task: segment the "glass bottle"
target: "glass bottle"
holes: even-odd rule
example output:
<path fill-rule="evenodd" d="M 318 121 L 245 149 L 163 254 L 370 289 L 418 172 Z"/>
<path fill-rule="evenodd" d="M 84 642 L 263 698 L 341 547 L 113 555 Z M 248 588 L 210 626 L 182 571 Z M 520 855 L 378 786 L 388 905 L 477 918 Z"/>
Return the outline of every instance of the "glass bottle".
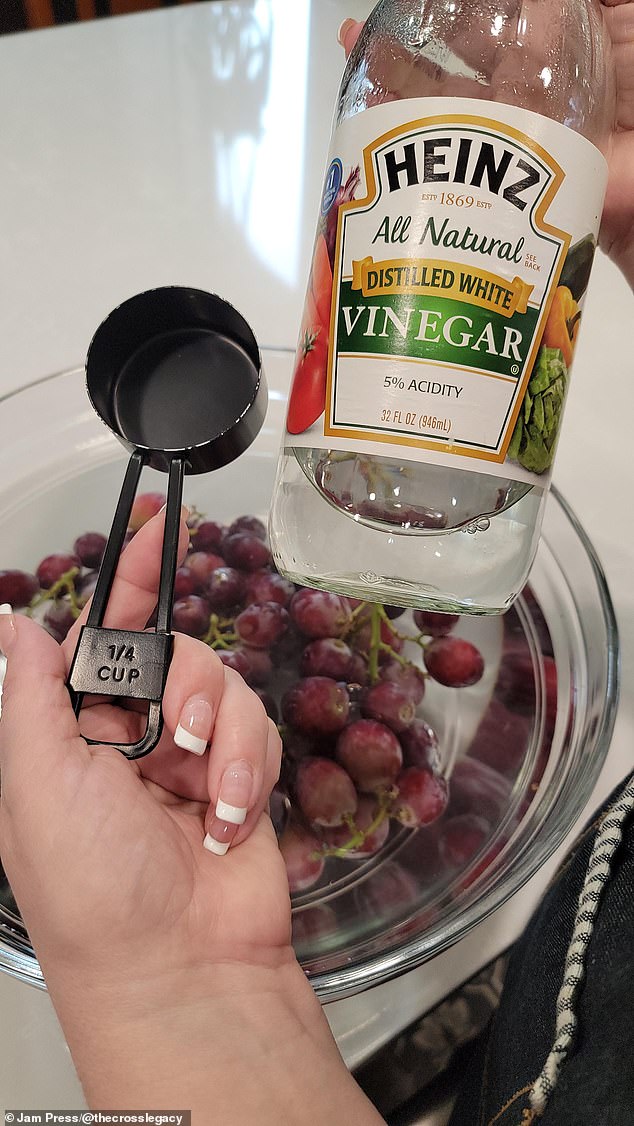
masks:
<path fill-rule="evenodd" d="M 614 123 L 615 97 L 610 47 L 598 0 L 381 0 L 370 15 L 348 60 L 340 89 L 288 411 L 271 511 L 270 535 L 277 568 L 299 583 L 376 601 L 461 613 L 492 613 L 505 611 L 523 587 L 535 554 L 607 179 L 607 152 Z"/>

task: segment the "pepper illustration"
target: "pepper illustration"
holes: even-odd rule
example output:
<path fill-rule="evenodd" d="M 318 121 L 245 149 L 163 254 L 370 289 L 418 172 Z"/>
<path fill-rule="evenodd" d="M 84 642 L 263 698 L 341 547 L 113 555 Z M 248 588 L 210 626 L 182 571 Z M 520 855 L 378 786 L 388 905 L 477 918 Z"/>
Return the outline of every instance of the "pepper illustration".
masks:
<path fill-rule="evenodd" d="M 559 286 L 556 290 L 544 330 L 541 343 L 544 347 L 560 349 L 567 369 L 571 366 L 581 313 L 569 287 Z"/>

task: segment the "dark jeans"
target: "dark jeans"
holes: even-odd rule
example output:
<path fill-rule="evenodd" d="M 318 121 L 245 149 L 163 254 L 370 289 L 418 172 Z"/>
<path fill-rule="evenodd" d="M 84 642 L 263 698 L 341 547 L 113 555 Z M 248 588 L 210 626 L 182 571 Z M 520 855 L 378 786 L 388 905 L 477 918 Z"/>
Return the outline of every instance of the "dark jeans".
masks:
<path fill-rule="evenodd" d="M 603 837 L 610 839 L 611 806 L 625 784 L 621 784 L 576 843 L 512 953 L 499 1007 L 471 1058 L 449 1126 L 587 1126 L 634 1126 L 634 816 L 624 817 L 622 839 L 612 857 L 609 876 L 597 897 L 598 907 L 584 959 L 584 975 L 573 1004 L 578 1026 L 543 1113 L 535 1115 L 528 1096 L 553 1046 L 557 1003 L 579 900 L 597 832 L 604 823 Z"/>

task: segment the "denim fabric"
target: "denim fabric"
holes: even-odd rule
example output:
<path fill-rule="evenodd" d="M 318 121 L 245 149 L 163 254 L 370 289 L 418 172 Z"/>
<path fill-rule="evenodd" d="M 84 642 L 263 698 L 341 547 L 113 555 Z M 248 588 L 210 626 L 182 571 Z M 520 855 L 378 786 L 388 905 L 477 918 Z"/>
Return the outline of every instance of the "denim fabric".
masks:
<path fill-rule="evenodd" d="M 621 783 L 599 814 L 580 837 L 512 953 L 499 1007 L 472 1057 L 449 1126 L 527 1126 L 536 1121 L 542 1126 L 634 1126 L 634 818 L 625 823 L 622 842 L 613 858 L 610 878 L 604 888 L 586 958 L 586 972 L 575 1006 L 579 1024 L 576 1039 L 562 1067 L 556 1087 L 541 1117 L 534 1119 L 529 1104 L 530 1091 L 547 1058 L 554 1039 L 556 1005 L 576 911 L 596 831 L 604 812 L 623 787 Z"/>

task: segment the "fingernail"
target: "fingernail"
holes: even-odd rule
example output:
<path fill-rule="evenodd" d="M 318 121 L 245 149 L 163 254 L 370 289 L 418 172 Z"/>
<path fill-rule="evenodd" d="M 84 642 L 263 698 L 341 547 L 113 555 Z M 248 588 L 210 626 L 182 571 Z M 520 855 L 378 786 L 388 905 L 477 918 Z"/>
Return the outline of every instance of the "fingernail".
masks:
<path fill-rule="evenodd" d="M 5 603 L 0 605 L 0 648 L 6 657 L 15 639 L 16 635 L 15 621 L 11 604 Z"/>
<path fill-rule="evenodd" d="M 253 769 L 247 761 L 237 761 L 226 769 L 221 780 L 220 789 L 215 811 L 203 842 L 205 848 L 217 855 L 225 855 L 246 818 L 253 788 Z"/>
<path fill-rule="evenodd" d="M 173 738 L 176 745 L 193 753 L 200 756 L 205 752 L 211 734 L 213 715 L 213 711 L 210 703 L 206 700 L 200 698 L 192 697 L 184 704 Z"/>
<path fill-rule="evenodd" d="M 225 855 L 229 849 L 231 844 L 237 833 L 238 829 L 237 825 L 220 821 L 214 817 L 203 842 L 204 847 L 209 851 L 217 855 Z"/>
<path fill-rule="evenodd" d="M 181 507 L 181 518 L 185 521 L 187 521 L 190 515 L 190 510 L 184 503 Z M 167 506 L 167 502 L 158 510 L 158 514 L 166 512 Z"/>
<path fill-rule="evenodd" d="M 238 826 L 244 823 L 246 817 L 253 786 L 253 771 L 251 765 L 247 761 L 241 760 L 233 763 L 225 771 L 222 777 L 215 812 L 216 817 L 221 820 Z"/>
<path fill-rule="evenodd" d="M 346 33 L 355 22 L 353 18 L 347 18 L 342 21 L 337 33 L 337 40 L 341 46 L 345 48 L 345 41 Z"/>

